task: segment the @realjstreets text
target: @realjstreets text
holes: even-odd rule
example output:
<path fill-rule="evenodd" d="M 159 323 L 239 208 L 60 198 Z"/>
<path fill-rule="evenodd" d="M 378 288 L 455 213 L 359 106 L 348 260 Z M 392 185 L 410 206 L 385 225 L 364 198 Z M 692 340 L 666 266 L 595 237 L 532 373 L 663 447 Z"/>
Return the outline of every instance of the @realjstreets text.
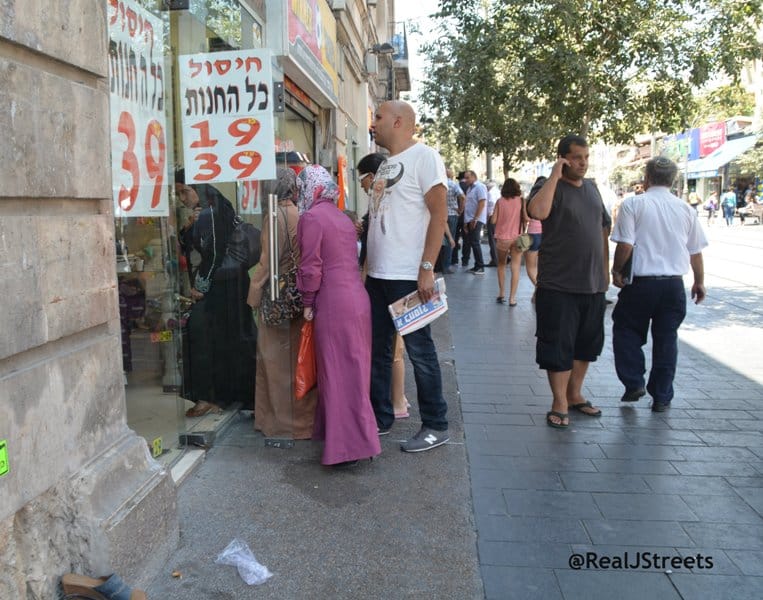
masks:
<path fill-rule="evenodd" d="M 661 569 L 713 569 L 713 557 L 700 554 L 686 556 L 664 555 L 652 552 L 642 551 L 631 553 L 626 551 L 619 555 L 600 555 L 595 552 L 577 553 L 570 555 L 568 562 L 571 569 L 576 570 L 586 569 L 615 570 Z"/>

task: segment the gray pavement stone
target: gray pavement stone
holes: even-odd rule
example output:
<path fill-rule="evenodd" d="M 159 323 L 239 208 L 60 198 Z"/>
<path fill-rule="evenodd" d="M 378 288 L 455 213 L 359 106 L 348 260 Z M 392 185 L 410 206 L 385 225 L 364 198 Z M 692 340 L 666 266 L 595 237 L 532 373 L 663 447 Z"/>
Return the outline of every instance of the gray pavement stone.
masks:
<path fill-rule="evenodd" d="M 684 600 L 734 600 L 760 598 L 763 594 L 763 577 L 744 577 L 724 575 L 673 574 L 669 577 Z"/>
<path fill-rule="evenodd" d="M 743 574 L 748 576 L 763 577 L 763 551 L 750 551 L 726 550 L 725 553 L 733 563 Z"/>
<path fill-rule="evenodd" d="M 731 492 L 732 488 L 722 477 L 700 476 L 683 476 L 661 475 L 643 475 L 644 479 L 652 490 L 657 493 L 727 495 Z"/>
<path fill-rule="evenodd" d="M 656 521 L 663 520 L 668 521 L 691 520 L 697 520 L 696 513 L 692 511 L 691 506 L 678 495 L 623 493 L 594 493 L 593 498 L 606 519 L 611 519 Z"/>
<path fill-rule="evenodd" d="M 597 471 L 602 472 L 606 472 L 630 474 L 677 474 L 678 472 L 669 460 L 649 460 L 613 459 L 591 459 Z"/>
<path fill-rule="evenodd" d="M 727 551 L 717 548 L 694 548 L 677 548 L 676 550 L 679 555 L 685 557 L 693 557 L 695 560 L 695 566 L 687 570 L 675 570 L 675 574 L 690 572 L 697 574 L 730 575 L 750 574 L 744 573 L 730 557 Z"/>
<path fill-rule="evenodd" d="M 759 514 L 763 517 L 763 487 L 744 487 L 736 489 L 736 493 L 750 506 Z"/>
<path fill-rule="evenodd" d="M 715 547 L 732 550 L 763 550 L 763 525 L 723 523 L 703 523 L 682 523 L 683 528 L 698 546 Z"/>
<path fill-rule="evenodd" d="M 530 517 L 487 515 L 476 515 L 476 521 L 480 540 L 499 541 L 544 542 L 578 544 L 590 543 L 590 539 L 581 522 L 574 519 L 548 517 Z"/>
<path fill-rule="evenodd" d="M 595 545 L 603 544 L 608 545 L 626 544 L 636 546 L 638 550 L 647 550 L 654 546 L 661 547 L 692 546 L 692 540 L 677 522 L 665 521 L 650 521 L 642 520 L 638 521 L 608 519 L 604 520 L 588 520 L 584 521 L 586 529 Z"/>
<path fill-rule="evenodd" d="M 486 565 L 481 568 L 485 588 L 486 600 L 564 600 L 560 588 L 554 575 L 554 571 L 550 569 L 518 567 L 494 566 Z"/>
<path fill-rule="evenodd" d="M 529 490 L 503 490 L 503 494 L 506 501 L 507 514 L 511 516 L 532 516 L 563 515 L 572 519 L 593 519 L 602 517 L 602 513 L 594 502 L 591 494 L 587 492 L 527 491 Z"/>
<path fill-rule="evenodd" d="M 750 464 L 741 462 L 714 462 L 710 461 L 706 462 L 681 462 L 677 461 L 673 463 L 676 469 L 683 475 L 704 475 L 737 476 L 753 476 L 757 474 L 757 470 Z"/>
<path fill-rule="evenodd" d="M 560 475 L 566 489 L 572 491 L 613 492 L 648 492 L 649 488 L 642 476 L 616 473 L 563 473 Z"/>
<path fill-rule="evenodd" d="M 535 542 L 512 542 L 479 540 L 478 547 L 481 565 L 545 568 L 567 568 L 572 547 L 568 544 L 562 544 Z"/>
<path fill-rule="evenodd" d="M 723 496 L 695 495 L 682 495 L 681 497 L 703 523 L 747 523 L 756 524 L 760 523 L 760 515 L 754 510 L 742 499 L 735 495 Z M 679 517 L 675 520 L 687 520 Z"/>
<path fill-rule="evenodd" d="M 658 573 L 644 572 L 632 572 L 608 570 L 604 571 L 555 571 L 565 600 L 610 600 L 615 597 L 619 600 L 642 600 L 646 598 L 658 598 L 662 600 L 681 600 L 681 596 L 674 588 L 666 576 Z"/>

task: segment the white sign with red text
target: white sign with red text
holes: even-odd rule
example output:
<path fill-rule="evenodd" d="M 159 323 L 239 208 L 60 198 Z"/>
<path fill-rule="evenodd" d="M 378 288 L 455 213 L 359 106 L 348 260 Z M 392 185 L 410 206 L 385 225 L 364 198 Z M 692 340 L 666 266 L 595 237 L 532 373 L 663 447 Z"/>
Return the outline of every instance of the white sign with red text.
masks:
<path fill-rule="evenodd" d="M 180 87 L 180 105 L 182 124 L 185 177 L 187 184 L 274 179 L 276 174 L 273 111 L 273 88 L 270 49 L 253 49 L 179 56 Z"/>
<path fill-rule="evenodd" d="M 163 22 L 132 0 L 107 0 L 107 13 L 109 36 L 109 62 L 112 175 L 115 216 L 169 216 L 166 143 L 165 78 L 170 75 L 164 72 L 163 37 Z"/>

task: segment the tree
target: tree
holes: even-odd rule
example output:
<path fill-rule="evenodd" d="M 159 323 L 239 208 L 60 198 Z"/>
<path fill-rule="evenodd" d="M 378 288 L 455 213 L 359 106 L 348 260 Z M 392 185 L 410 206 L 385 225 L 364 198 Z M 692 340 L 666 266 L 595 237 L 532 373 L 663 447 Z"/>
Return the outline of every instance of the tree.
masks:
<path fill-rule="evenodd" d="M 710 80 L 722 76 L 736 83 L 745 63 L 762 56 L 756 35 L 763 21 L 761 1 L 743 2 L 736 0 L 558 0 L 440 0 L 440 39 L 424 47 L 431 76 L 424 82 L 422 97 L 436 119 L 445 121 L 458 132 L 459 141 L 504 157 L 504 172 L 515 162 L 548 155 L 556 139 L 571 131 L 613 143 L 630 143 L 635 134 L 647 131 L 681 131 L 696 113 L 695 94 Z"/>

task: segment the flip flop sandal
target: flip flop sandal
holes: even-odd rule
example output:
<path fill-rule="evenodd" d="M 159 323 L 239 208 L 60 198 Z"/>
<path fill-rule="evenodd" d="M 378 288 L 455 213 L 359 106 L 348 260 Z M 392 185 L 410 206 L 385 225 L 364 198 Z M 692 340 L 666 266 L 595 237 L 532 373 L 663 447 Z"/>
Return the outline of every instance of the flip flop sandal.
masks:
<path fill-rule="evenodd" d="M 567 408 L 575 410 L 587 416 L 594 417 L 599 417 L 602 413 L 600 409 L 596 409 L 595 408 L 596 412 L 587 412 L 583 409 L 588 408 L 594 408 L 590 401 L 585 402 L 572 405 Z"/>
<path fill-rule="evenodd" d="M 117 574 L 96 579 L 76 574 L 64 574 L 61 581 L 65 597 L 80 598 L 91 600 L 148 600 L 144 591 L 130 588 Z"/>
<path fill-rule="evenodd" d="M 565 425 L 564 420 L 569 418 L 568 413 L 562 413 L 555 411 L 548 411 L 546 414 L 546 421 L 547 425 L 554 428 L 565 429 L 569 426 L 569 420 Z M 557 423 L 553 422 L 550 418 L 551 416 L 555 416 L 559 418 L 561 422 Z"/>

